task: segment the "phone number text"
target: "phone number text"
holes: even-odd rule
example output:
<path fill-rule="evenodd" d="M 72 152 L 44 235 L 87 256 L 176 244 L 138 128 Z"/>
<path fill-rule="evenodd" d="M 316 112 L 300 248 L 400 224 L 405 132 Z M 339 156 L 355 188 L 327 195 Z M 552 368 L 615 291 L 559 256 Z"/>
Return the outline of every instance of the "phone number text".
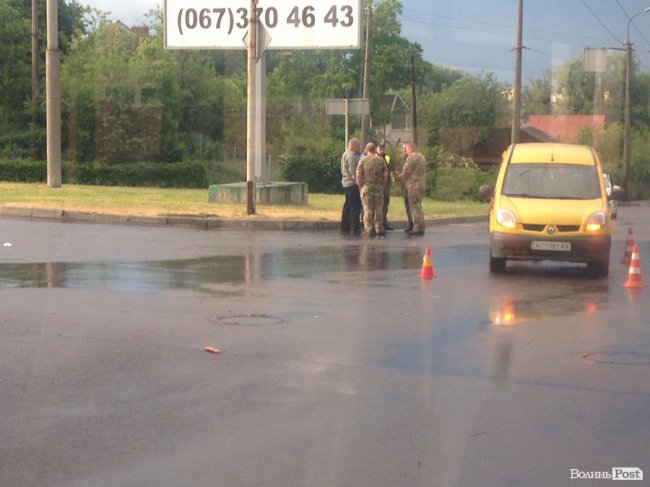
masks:
<path fill-rule="evenodd" d="M 285 18 L 286 10 L 282 15 L 276 7 L 262 8 L 257 8 L 255 12 L 255 19 L 263 24 L 267 29 L 273 29 L 281 25 L 293 26 L 295 28 L 336 27 L 354 27 L 358 21 L 355 15 L 356 10 L 350 5 L 332 5 L 326 13 L 318 13 L 315 6 L 291 7 L 289 13 Z M 211 29 L 225 31 L 230 35 L 234 29 L 247 29 L 249 24 L 249 9 L 242 7 L 236 9 L 223 7 L 198 9 L 192 8 L 180 8 L 177 17 L 177 27 L 180 35 L 185 35 L 186 31 L 207 30 Z"/>

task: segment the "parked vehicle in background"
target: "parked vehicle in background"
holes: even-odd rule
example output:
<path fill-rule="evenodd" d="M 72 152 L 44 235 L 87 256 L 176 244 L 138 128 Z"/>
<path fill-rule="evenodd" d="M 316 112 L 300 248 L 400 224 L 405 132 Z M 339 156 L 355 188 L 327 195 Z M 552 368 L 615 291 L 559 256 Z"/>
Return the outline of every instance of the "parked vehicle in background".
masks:
<path fill-rule="evenodd" d="M 594 149 L 588 146 L 556 143 L 529 143 L 511 145 L 504 154 L 494 189 L 490 186 L 481 186 L 481 195 L 492 198 L 489 215 L 490 247 L 490 272 L 500 272 L 505 269 L 508 261 L 537 261 L 548 260 L 586 263 L 592 274 L 603 276 L 608 274 L 609 267 L 612 225 L 601 164 Z M 622 198 L 623 191 L 612 189 L 612 198 Z"/>
<path fill-rule="evenodd" d="M 605 173 L 603 176 L 605 182 L 605 186 L 607 194 L 609 201 L 610 214 L 612 219 L 617 219 L 618 201 L 611 198 L 612 193 L 614 188 L 619 186 L 613 186 L 611 179 L 609 174 Z"/>

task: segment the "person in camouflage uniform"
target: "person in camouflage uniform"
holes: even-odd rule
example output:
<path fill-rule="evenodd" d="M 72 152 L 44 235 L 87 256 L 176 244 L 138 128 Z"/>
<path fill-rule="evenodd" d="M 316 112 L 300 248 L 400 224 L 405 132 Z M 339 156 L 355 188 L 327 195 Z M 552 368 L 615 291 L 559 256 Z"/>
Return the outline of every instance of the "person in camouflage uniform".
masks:
<path fill-rule="evenodd" d="M 388 175 L 384 188 L 384 200 L 382 209 L 383 221 L 383 226 L 384 230 L 395 230 L 389 223 L 387 219 L 388 209 L 390 201 L 391 191 L 392 173 L 395 169 L 395 165 L 390 156 L 385 151 L 385 144 L 382 143 L 377 146 L 377 155 L 383 158 L 386 164 Z"/>
<path fill-rule="evenodd" d="M 401 175 L 401 179 L 406 191 L 406 195 L 408 202 L 408 207 L 411 213 L 413 221 L 413 229 L 406 233 L 410 235 L 423 235 L 425 228 L 424 216 L 421 203 L 421 199 L 425 191 L 426 177 L 426 168 L 427 164 L 423 155 L 416 151 L 416 145 L 412 142 L 404 144 L 405 155 L 407 156 L 402 169 Z"/>
<path fill-rule="evenodd" d="M 361 191 L 361 197 L 364 213 L 364 229 L 368 235 L 374 235 L 383 236 L 384 234 L 382 209 L 383 205 L 384 191 L 384 186 L 388 177 L 388 173 L 385 160 L 376 154 L 376 146 L 372 143 L 368 143 L 365 149 L 367 155 L 361 159 L 357 167 L 356 175 L 356 179 Z"/>

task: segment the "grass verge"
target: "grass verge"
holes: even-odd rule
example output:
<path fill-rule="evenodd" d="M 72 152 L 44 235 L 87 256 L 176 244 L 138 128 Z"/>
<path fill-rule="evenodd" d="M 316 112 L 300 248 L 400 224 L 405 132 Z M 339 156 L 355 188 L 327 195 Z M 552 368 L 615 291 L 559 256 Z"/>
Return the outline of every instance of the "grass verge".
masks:
<path fill-rule="evenodd" d="M 65 185 L 60 188 L 51 188 L 43 184 L 29 184 L 0 182 L 0 202 L 3 206 L 53 208 L 68 210 L 106 213 L 126 215 L 161 216 L 179 215 L 206 216 L 229 219 L 243 218 L 260 219 L 330 220 L 335 221 L 340 219 L 343 195 L 309 194 L 309 205 L 257 205 L 255 215 L 247 216 L 245 204 L 224 204 L 208 203 L 208 189 L 175 189 Z M 443 202 L 426 199 L 422 202 L 426 218 L 476 215 L 487 214 L 487 204 L 469 201 L 453 202 Z M 390 221 L 401 221 L 405 219 L 402 197 L 392 196 L 388 216 Z"/>

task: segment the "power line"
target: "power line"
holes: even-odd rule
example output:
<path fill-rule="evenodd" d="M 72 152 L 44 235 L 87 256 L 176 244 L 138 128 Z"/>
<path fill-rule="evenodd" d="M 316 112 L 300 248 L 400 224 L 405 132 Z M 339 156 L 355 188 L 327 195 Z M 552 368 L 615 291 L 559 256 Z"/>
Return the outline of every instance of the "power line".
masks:
<path fill-rule="evenodd" d="M 603 22 L 589 6 L 586 2 L 585 0 L 580 0 L 581 2 L 598 22 L 612 37 L 616 42 L 617 44 L 621 45 L 622 43 L 609 29 Z"/>
<path fill-rule="evenodd" d="M 510 26 L 501 26 L 491 23 L 469 20 L 446 16 L 435 15 L 428 12 L 416 11 L 409 11 L 401 16 L 402 20 L 408 23 L 447 29 L 457 29 L 464 32 L 474 32 L 487 33 L 502 36 L 505 38 L 510 39 L 513 34 Z M 546 41 L 554 41 L 563 40 L 566 44 L 578 47 L 582 47 L 591 40 L 594 41 L 602 41 L 599 37 L 593 36 L 589 36 L 546 30 L 542 31 L 533 29 L 526 29 L 525 34 L 526 38 L 530 39 Z"/>

